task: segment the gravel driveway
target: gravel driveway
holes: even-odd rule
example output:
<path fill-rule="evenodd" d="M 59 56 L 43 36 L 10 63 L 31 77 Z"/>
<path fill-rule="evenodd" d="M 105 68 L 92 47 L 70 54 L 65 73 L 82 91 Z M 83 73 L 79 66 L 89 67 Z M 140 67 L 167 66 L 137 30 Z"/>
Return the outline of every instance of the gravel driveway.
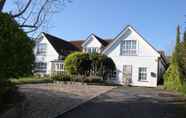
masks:
<path fill-rule="evenodd" d="M 106 86 L 86 85 L 87 84 L 82 85 L 81 83 L 68 84 L 60 83 L 56 83 L 54 84 L 37 84 L 23 85 L 19 86 L 19 91 L 23 92 L 26 96 L 26 99 L 23 105 L 20 105 L 15 108 L 12 109 L 3 116 L 1 117 L 4 118 L 53 118 L 64 112 L 77 106 L 99 95 L 112 89 L 114 87 L 110 86 Z"/>
<path fill-rule="evenodd" d="M 160 90 L 153 88 L 130 87 L 129 87 L 119 87 L 101 95 L 84 104 L 80 105 L 80 106 L 57 117 L 55 118 L 186 118 L 186 98 L 176 93 Z"/>

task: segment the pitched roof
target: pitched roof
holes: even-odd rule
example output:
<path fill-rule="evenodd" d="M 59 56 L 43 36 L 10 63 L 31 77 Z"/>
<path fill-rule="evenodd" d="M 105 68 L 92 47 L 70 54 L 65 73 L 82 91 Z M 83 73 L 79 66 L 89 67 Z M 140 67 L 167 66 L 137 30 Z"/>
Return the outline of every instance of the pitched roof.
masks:
<path fill-rule="evenodd" d="M 47 33 L 43 33 L 48 40 L 55 49 L 59 54 L 64 54 L 64 49 L 65 51 L 65 52 L 70 53 L 72 51 L 78 51 L 79 49 L 72 44 L 62 39 L 55 36 L 51 35 Z"/>
<path fill-rule="evenodd" d="M 98 39 L 98 40 L 105 48 L 112 40 L 113 39 L 107 40 L 106 40 L 102 38 L 101 38 L 98 36 L 94 34 L 91 35 L 94 35 L 95 38 Z"/>
<path fill-rule="evenodd" d="M 83 46 L 87 44 L 89 40 L 93 39 L 91 38 L 89 37 L 94 37 L 96 39 L 102 44 L 104 48 L 110 44 L 113 40 L 114 39 L 105 39 L 101 38 L 93 33 L 91 34 L 87 37 L 87 38 L 82 44 L 81 46 Z"/>
<path fill-rule="evenodd" d="M 67 41 L 76 47 L 80 50 L 82 50 L 82 46 L 81 45 L 83 44 L 84 40 L 77 40 L 73 41 Z"/>

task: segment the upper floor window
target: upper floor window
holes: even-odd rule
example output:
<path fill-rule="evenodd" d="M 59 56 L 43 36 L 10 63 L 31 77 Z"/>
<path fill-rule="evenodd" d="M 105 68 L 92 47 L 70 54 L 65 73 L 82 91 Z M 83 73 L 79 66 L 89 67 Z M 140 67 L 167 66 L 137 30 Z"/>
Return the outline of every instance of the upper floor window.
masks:
<path fill-rule="evenodd" d="M 143 67 L 140 67 L 139 70 L 139 76 L 138 74 L 139 78 L 139 81 L 146 81 L 147 79 L 147 68 Z"/>
<path fill-rule="evenodd" d="M 91 53 L 98 52 L 98 48 L 92 47 L 88 48 L 86 48 L 86 52 L 89 53 Z"/>
<path fill-rule="evenodd" d="M 44 43 L 40 43 L 38 46 L 37 50 L 37 54 L 40 55 L 46 55 L 47 46 L 48 45 Z"/>
<path fill-rule="evenodd" d="M 120 54 L 123 56 L 133 56 L 137 55 L 137 53 L 136 48 L 137 50 L 136 46 L 137 48 L 136 44 L 136 40 L 125 40 L 121 43 L 121 47 L 120 52 L 121 50 Z"/>

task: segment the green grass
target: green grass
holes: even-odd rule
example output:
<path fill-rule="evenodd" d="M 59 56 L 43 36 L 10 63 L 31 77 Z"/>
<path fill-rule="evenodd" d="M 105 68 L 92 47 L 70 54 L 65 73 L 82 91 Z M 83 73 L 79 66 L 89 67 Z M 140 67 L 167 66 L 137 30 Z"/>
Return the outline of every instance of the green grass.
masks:
<path fill-rule="evenodd" d="M 10 80 L 11 82 L 17 85 L 24 84 L 31 84 L 44 83 L 50 83 L 54 81 L 48 77 L 43 78 L 33 77 L 24 77 L 26 78 L 12 79 Z"/>

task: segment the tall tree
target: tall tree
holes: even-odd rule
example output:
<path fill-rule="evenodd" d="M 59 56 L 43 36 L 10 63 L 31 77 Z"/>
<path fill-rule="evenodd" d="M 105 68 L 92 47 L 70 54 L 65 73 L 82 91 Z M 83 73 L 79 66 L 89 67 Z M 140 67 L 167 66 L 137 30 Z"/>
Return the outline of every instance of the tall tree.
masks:
<path fill-rule="evenodd" d="M 183 41 L 186 45 L 186 31 L 184 31 Z"/>
<path fill-rule="evenodd" d="M 68 3 L 72 1 L 70 0 L 11 0 L 12 4 L 16 5 L 9 11 L 4 11 L 5 12 L 9 13 L 10 16 L 15 19 L 19 23 L 19 27 L 21 27 L 25 31 L 28 33 L 33 32 L 39 29 L 43 24 L 47 22 L 47 20 L 50 16 L 58 11 L 61 6 L 63 7 Z M 7 0 L 0 0 L 0 12 L 3 12 L 4 5 L 7 5 Z"/>
<path fill-rule="evenodd" d="M 14 78 L 30 75 L 32 74 L 33 65 L 34 59 L 33 48 L 34 44 L 23 31 L 23 30 L 19 28 L 17 24 L 8 14 L 0 13 L 0 61 L 0 79 Z"/>
<path fill-rule="evenodd" d="M 180 43 L 180 26 L 178 24 L 177 28 L 176 39 L 176 45 L 179 45 Z"/>
<path fill-rule="evenodd" d="M 180 49 L 181 53 L 181 64 L 183 73 L 185 77 L 186 80 L 186 31 L 184 32 L 183 41 L 181 45 L 181 51 Z"/>
<path fill-rule="evenodd" d="M 180 27 L 178 24 L 177 28 L 176 33 L 177 31 L 176 36 L 176 42 L 175 49 L 172 56 L 172 62 L 174 63 L 178 63 L 176 64 L 180 65 L 180 52 L 181 54 L 180 49 Z"/>
<path fill-rule="evenodd" d="M 183 76 L 181 64 L 181 54 L 180 50 L 181 52 L 180 48 L 181 50 L 180 37 L 180 28 L 178 25 L 177 29 L 176 38 L 176 42 L 175 49 L 172 55 L 171 63 L 164 75 L 164 80 L 165 84 L 164 85 L 166 89 L 176 90 L 181 91 L 183 82 Z"/>

